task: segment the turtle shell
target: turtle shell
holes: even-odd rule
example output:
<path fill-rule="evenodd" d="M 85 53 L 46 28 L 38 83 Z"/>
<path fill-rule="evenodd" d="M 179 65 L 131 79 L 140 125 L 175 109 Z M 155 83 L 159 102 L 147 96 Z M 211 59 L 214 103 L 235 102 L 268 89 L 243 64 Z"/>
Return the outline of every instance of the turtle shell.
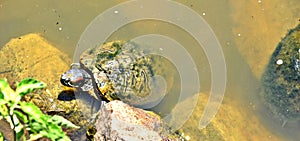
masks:
<path fill-rule="evenodd" d="M 170 70 L 166 71 L 168 65 L 170 65 L 170 62 L 160 56 L 156 55 L 151 55 L 147 53 L 147 50 L 141 48 L 133 42 L 119 41 L 115 41 L 106 43 L 101 46 L 94 48 L 89 49 L 82 53 L 80 59 L 80 63 L 82 67 L 90 72 L 95 80 L 98 89 L 103 97 L 110 101 L 118 99 L 132 105 L 137 105 L 146 102 L 142 99 L 147 97 L 152 92 L 155 85 L 155 91 L 156 96 L 151 96 L 150 101 L 157 101 L 159 97 L 163 95 L 157 96 L 160 93 L 166 93 L 166 87 L 172 83 L 170 77 L 166 80 L 164 78 L 165 83 L 160 83 L 163 81 L 156 81 L 155 75 L 164 75 L 168 74 L 169 76 L 173 74 Z M 168 72 L 164 74 L 161 72 Z M 161 92 L 157 92 L 158 89 Z M 149 100 L 149 96 L 147 99 Z"/>

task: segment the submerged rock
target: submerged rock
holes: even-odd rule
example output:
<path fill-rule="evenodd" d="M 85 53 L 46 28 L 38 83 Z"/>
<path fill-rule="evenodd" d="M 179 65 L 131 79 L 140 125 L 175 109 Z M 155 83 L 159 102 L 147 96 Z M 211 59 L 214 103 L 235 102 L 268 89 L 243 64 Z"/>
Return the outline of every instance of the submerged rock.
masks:
<path fill-rule="evenodd" d="M 85 114 L 79 111 L 79 107 L 74 95 L 71 91 L 64 91 L 64 86 L 60 84 L 60 80 L 59 80 L 61 73 L 68 69 L 71 62 L 71 59 L 67 57 L 67 55 L 63 53 L 38 34 L 29 34 L 13 39 L 0 49 L 0 59 L 1 57 L 0 66 L 0 78 L 7 78 L 10 85 L 14 88 L 16 87 L 16 83 L 20 81 L 25 78 L 34 78 L 47 84 L 46 88 L 42 90 L 38 90 L 25 96 L 23 100 L 28 102 L 32 102 L 40 108 L 42 112 L 51 115 L 57 114 L 63 116 L 75 124 L 81 126 L 85 126 L 87 122 Z M 82 134 L 86 135 L 84 129 L 80 129 Z"/>
<path fill-rule="evenodd" d="M 30 94 L 25 97 L 25 100 L 34 102 L 43 112 L 58 111 L 69 111 L 74 108 L 75 104 L 74 101 L 70 101 L 66 102 L 57 99 L 59 94 L 63 89 L 63 85 L 60 85 L 59 78 L 61 73 L 68 68 L 71 61 L 68 57 L 53 46 L 42 37 L 37 34 L 29 34 L 13 39 L 4 46 L 0 51 L 0 56 L 1 60 L 0 65 L 0 78 L 7 78 L 9 83 L 13 87 L 15 87 L 16 83 L 20 81 L 25 78 L 34 78 L 47 84 L 47 88 L 44 90 L 34 92 L 37 94 Z"/>
<path fill-rule="evenodd" d="M 289 31 L 287 35 L 282 40 L 278 45 L 272 56 L 265 72 L 262 79 L 263 86 L 264 92 L 263 90 L 262 95 L 272 111 L 278 117 L 284 120 L 283 127 L 287 120 L 300 120 L 300 24 L 297 27 Z"/>
<path fill-rule="evenodd" d="M 262 124 L 253 111 L 247 108 L 255 108 L 255 106 L 251 107 L 242 106 L 240 101 L 225 96 L 222 103 L 219 108 L 218 112 L 208 125 L 204 128 L 200 130 L 199 126 L 199 122 L 205 118 L 203 114 L 209 98 L 211 94 L 207 93 L 199 93 L 182 101 L 178 103 L 178 108 L 173 110 L 175 116 L 169 121 L 171 125 L 179 119 L 183 119 L 179 116 L 185 117 L 189 114 L 188 111 L 193 110 L 192 114 L 186 121 L 179 130 L 180 134 L 187 140 L 194 141 L 244 141 L 248 140 L 254 141 L 258 140 L 269 141 L 269 140 L 276 141 L 280 141 L 284 140 L 278 136 L 273 134 Z M 194 99 L 198 99 L 197 105 L 194 107 L 189 103 Z M 216 105 L 219 103 L 215 103 Z"/>
<path fill-rule="evenodd" d="M 162 121 L 159 116 L 152 112 L 144 111 L 144 110 L 132 107 L 120 101 L 116 100 L 110 102 L 103 107 L 99 113 L 99 116 L 95 124 L 95 127 L 97 131 L 94 137 L 95 141 L 120 140 L 129 140 L 133 141 L 137 140 L 154 141 L 166 140 L 170 141 L 174 140 L 180 140 L 179 137 L 174 137 L 176 136 L 170 134 L 164 125 Z"/>

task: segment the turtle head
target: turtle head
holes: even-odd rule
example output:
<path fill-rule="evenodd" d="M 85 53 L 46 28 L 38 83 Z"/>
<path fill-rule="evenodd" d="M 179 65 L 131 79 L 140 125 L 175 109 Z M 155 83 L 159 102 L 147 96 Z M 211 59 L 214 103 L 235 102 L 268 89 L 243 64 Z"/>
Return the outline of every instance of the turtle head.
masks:
<path fill-rule="evenodd" d="M 60 80 L 63 85 L 70 87 L 81 87 L 83 85 L 84 81 L 83 72 L 81 72 L 85 70 L 79 69 L 71 69 L 62 74 Z"/>
<path fill-rule="evenodd" d="M 87 80 L 87 79 L 91 79 L 91 78 L 90 74 L 86 72 L 87 71 L 82 68 L 81 68 L 79 64 L 75 63 L 71 65 L 71 69 L 62 74 L 60 80 L 63 85 L 68 87 L 72 87 L 79 88 L 83 86 Z"/>

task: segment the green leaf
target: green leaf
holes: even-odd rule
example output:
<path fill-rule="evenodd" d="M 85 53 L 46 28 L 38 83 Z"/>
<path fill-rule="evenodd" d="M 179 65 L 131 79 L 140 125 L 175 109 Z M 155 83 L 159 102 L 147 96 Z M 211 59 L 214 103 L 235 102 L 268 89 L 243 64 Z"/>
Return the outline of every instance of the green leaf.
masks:
<path fill-rule="evenodd" d="M 16 110 L 15 109 L 14 113 L 23 123 L 27 124 L 29 122 L 27 116 L 23 114 L 23 113 Z"/>
<path fill-rule="evenodd" d="M 42 137 L 44 136 L 41 134 L 31 134 L 30 137 L 31 138 L 27 141 L 33 141 L 37 140 Z"/>
<path fill-rule="evenodd" d="M 74 124 L 63 117 L 61 116 L 55 115 L 53 116 L 52 116 L 50 120 L 47 122 L 51 122 L 57 125 L 62 126 L 68 127 L 71 128 L 79 128 L 79 126 L 74 125 Z"/>
<path fill-rule="evenodd" d="M 25 79 L 20 82 L 17 86 L 16 92 L 12 90 L 8 84 L 6 79 L 0 79 L 0 119 L 5 119 L 10 125 L 12 129 L 14 129 L 17 141 L 21 139 L 26 140 L 26 138 L 24 135 L 26 129 L 30 136 L 30 140 L 36 140 L 44 136 L 52 140 L 57 140 L 68 141 L 71 139 L 67 136 L 66 136 L 61 127 L 62 126 L 70 127 L 75 128 L 80 128 L 62 117 L 58 116 L 54 116 L 52 117 L 48 115 L 42 113 L 40 109 L 35 105 L 33 103 L 29 103 L 20 101 L 21 97 L 31 92 L 36 89 L 45 88 L 46 84 L 30 78 L 29 79 Z"/>
<path fill-rule="evenodd" d="M 17 100 L 15 102 L 9 101 L 8 103 L 9 111 L 9 115 L 13 115 L 13 113 L 15 109 L 15 108 L 19 107 L 18 103 L 14 103 L 17 102 L 19 102 L 21 98 L 20 96 L 17 96 L 15 100 Z"/>
<path fill-rule="evenodd" d="M 19 140 L 23 137 L 24 133 L 24 129 L 23 128 L 21 129 L 17 132 L 18 131 L 14 131 L 16 132 L 16 139 Z M 20 128 L 20 127 L 19 126 L 19 128 Z"/>
<path fill-rule="evenodd" d="M 13 121 L 15 128 L 13 129 L 17 132 L 21 131 L 23 128 L 24 127 L 20 121 L 14 113 L 12 117 L 13 117 Z"/>
<path fill-rule="evenodd" d="M 21 123 L 16 114 L 13 114 L 12 116 L 13 118 L 14 128 L 13 128 L 16 134 L 17 141 L 18 140 L 20 140 L 24 133 L 24 125 Z"/>
<path fill-rule="evenodd" d="M 20 104 L 21 106 L 21 110 L 22 110 L 27 114 L 32 117 L 34 117 L 34 119 L 41 119 L 44 114 L 43 114 L 37 106 L 32 103 L 21 102 Z M 46 116 L 47 116 L 49 115 L 44 115 Z"/>
<path fill-rule="evenodd" d="M 20 95 L 21 96 L 23 96 L 31 92 L 36 89 L 40 89 L 46 87 L 46 84 L 44 83 L 31 78 L 26 78 L 28 79 L 24 79 L 19 83 L 18 83 L 16 91 L 16 93 Z"/>
<path fill-rule="evenodd" d="M 4 95 L 0 90 L 0 99 L 4 99 Z"/>
<path fill-rule="evenodd" d="M 6 107 L 7 102 L 3 100 L 0 100 L 0 116 L 5 116 L 9 115 L 9 112 L 7 106 Z"/>
<path fill-rule="evenodd" d="M 0 98 L 1 96 L 3 100 L 4 99 L 8 101 L 14 101 L 17 95 L 15 93 L 11 88 L 7 82 L 7 79 L 0 79 L 0 93 L 1 91 Z"/>
<path fill-rule="evenodd" d="M 2 133 L 0 131 L 0 141 L 4 141 L 4 137 Z"/>

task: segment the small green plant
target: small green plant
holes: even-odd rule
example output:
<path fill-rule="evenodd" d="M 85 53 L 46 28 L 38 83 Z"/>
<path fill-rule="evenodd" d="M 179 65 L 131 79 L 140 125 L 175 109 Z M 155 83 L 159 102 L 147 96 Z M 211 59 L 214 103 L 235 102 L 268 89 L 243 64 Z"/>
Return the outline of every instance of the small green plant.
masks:
<path fill-rule="evenodd" d="M 4 138 L 1 132 L 0 133 L 0 141 L 3 141 L 4 139 Z"/>
<path fill-rule="evenodd" d="M 57 115 L 51 116 L 42 113 L 37 106 L 30 102 L 25 102 L 21 101 L 22 97 L 36 89 L 40 89 L 45 88 L 46 84 L 30 78 L 21 81 L 17 86 L 16 91 L 12 90 L 8 83 L 6 79 L 0 79 L 0 120 L 5 119 L 10 125 L 10 126 L 14 131 L 14 140 L 27 140 L 24 134 L 27 133 L 29 134 L 29 140 L 36 140 L 42 137 L 46 137 L 52 140 L 59 140 L 66 141 L 71 139 L 63 132 L 61 127 L 64 126 L 70 128 L 80 128 L 62 117 Z M 3 135 L 0 132 L 0 140 L 3 139 Z"/>

